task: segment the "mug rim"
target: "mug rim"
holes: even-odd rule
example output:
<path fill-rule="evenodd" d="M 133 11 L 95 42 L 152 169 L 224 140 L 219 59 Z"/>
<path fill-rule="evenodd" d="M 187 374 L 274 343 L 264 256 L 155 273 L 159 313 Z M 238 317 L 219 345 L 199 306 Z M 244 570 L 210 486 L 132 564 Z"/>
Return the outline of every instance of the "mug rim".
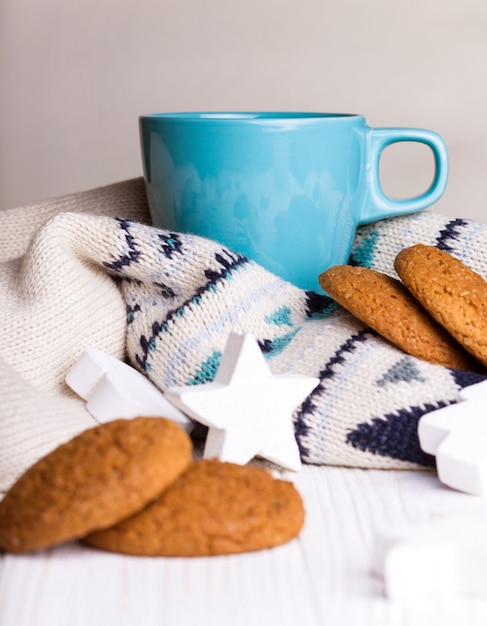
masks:
<path fill-rule="evenodd" d="M 164 112 L 144 114 L 139 116 L 139 120 L 155 120 L 159 119 L 164 121 L 185 122 L 195 123 L 200 122 L 221 122 L 225 123 L 246 121 L 255 122 L 280 122 L 288 120 L 296 122 L 301 121 L 332 120 L 348 120 L 352 118 L 363 118 L 361 114 L 349 113 L 302 111 L 182 111 L 180 112 Z"/>

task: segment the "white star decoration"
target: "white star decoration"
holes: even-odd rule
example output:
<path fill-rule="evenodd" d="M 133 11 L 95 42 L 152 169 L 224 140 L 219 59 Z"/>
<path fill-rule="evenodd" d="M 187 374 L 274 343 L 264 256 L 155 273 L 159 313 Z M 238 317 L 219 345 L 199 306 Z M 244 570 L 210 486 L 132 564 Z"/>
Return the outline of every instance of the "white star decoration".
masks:
<path fill-rule="evenodd" d="M 292 414 L 318 384 L 320 379 L 302 375 L 273 375 L 255 339 L 249 334 L 231 334 L 213 382 L 194 386 L 175 387 L 166 391 L 166 397 L 190 417 L 209 427 L 204 453 L 205 458 L 218 458 L 223 461 L 246 464 L 257 455 L 291 471 L 298 471 L 301 466 L 299 450 L 295 437 Z"/>
<path fill-rule="evenodd" d="M 487 381 L 483 381 L 460 390 L 460 402 L 431 412 L 421 417 L 418 423 L 418 435 L 421 448 L 426 452 L 436 456 L 436 464 L 439 480 L 446 485 L 473 495 L 487 495 L 487 421 L 486 417 Z"/>
<path fill-rule="evenodd" d="M 129 365 L 95 348 L 87 348 L 65 377 L 66 382 L 70 388 L 86 401 L 86 409 L 98 422 L 102 423 L 121 418 L 129 419 L 139 416 L 163 416 L 176 422 L 185 430 L 190 433 L 193 427 L 193 422 L 168 401 L 155 385 L 142 374 Z"/>
<path fill-rule="evenodd" d="M 471 596 L 486 596 L 487 560 L 486 517 L 478 512 L 469 514 L 464 513 L 419 523 L 406 528 L 399 528 L 389 531 L 378 531 L 376 538 L 376 551 L 378 571 L 383 575 L 386 595 L 392 600 L 416 601 L 440 596 L 447 598 L 459 594 Z"/>

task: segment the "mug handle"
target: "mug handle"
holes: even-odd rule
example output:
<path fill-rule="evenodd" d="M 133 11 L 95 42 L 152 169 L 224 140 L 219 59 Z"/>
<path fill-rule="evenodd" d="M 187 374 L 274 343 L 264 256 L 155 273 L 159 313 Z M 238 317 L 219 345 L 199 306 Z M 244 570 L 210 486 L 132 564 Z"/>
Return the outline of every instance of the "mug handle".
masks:
<path fill-rule="evenodd" d="M 366 140 L 368 157 L 365 178 L 365 183 L 368 188 L 368 200 L 365 204 L 361 223 L 366 223 L 396 215 L 418 212 L 432 205 L 441 197 L 445 190 L 448 176 L 448 154 L 446 145 L 442 137 L 433 131 L 411 128 L 369 128 Z M 424 143 L 433 151 L 435 162 L 435 174 L 431 185 L 424 193 L 410 198 L 402 199 L 394 199 L 385 195 L 381 187 L 379 167 L 381 155 L 385 148 L 392 144 L 406 141 Z"/>

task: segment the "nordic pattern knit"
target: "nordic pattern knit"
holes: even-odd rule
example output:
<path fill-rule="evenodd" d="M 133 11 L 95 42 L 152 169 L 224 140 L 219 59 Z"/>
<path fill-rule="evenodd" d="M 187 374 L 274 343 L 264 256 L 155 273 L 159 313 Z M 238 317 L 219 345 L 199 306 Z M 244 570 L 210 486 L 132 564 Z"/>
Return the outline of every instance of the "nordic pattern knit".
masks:
<path fill-rule="evenodd" d="M 86 347 L 93 346 L 126 360 L 148 376 L 162 391 L 176 385 L 203 384 L 213 379 L 230 332 L 250 332 L 255 336 L 272 372 L 305 374 L 319 377 L 320 384 L 294 413 L 295 430 L 303 462 L 372 468 L 415 468 L 433 465 L 433 458 L 419 449 L 416 422 L 423 414 L 458 400 L 460 388 L 482 380 L 481 375 L 452 370 L 415 359 L 392 346 L 324 295 L 295 288 L 244 257 L 214 242 L 189 235 L 159 230 L 144 223 L 148 218 L 142 181 L 136 180 L 0 213 L 4 262 L 0 265 L 1 356 L 0 461 L 0 489 L 4 489 L 36 459 L 94 423 L 79 399 L 73 397 L 64 383 L 64 376 Z M 350 262 L 394 275 L 393 260 L 402 248 L 417 243 L 435 245 L 455 255 L 482 275 L 487 277 L 487 226 L 426 212 L 414 215 L 386 220 L 358 229 Z M 18 227 L 14 245 L 19 256 L 9 252 L 8 234 Z"/>

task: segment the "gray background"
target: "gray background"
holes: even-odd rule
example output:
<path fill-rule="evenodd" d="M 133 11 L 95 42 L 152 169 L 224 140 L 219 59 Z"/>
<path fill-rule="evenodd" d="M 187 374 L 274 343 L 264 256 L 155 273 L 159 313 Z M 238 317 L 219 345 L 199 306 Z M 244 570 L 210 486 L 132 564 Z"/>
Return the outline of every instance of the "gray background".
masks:
<path fill-rule="evenodd" d="M 371 126 L 414 126 L 434 129 L 444 137 L 449 149 L 451 168 L 447 192 L 434 209 L 445 214 L 487 220 L 485 208 L 487 125 L 486 118 L 487 4 L 482 0 L 247 0 L 37 0 L 1 0 L 0 9 L 0 209 L 141 175 L 137 119 L 140 113 L 185 110 L 314 110 L 364 113 Z M 388 148 L 381 162 L 384 190 L 397 197 L 419 192 L 427 186 L 432 176 L 432 157 L 427 148 L 409 144 Z"/>

